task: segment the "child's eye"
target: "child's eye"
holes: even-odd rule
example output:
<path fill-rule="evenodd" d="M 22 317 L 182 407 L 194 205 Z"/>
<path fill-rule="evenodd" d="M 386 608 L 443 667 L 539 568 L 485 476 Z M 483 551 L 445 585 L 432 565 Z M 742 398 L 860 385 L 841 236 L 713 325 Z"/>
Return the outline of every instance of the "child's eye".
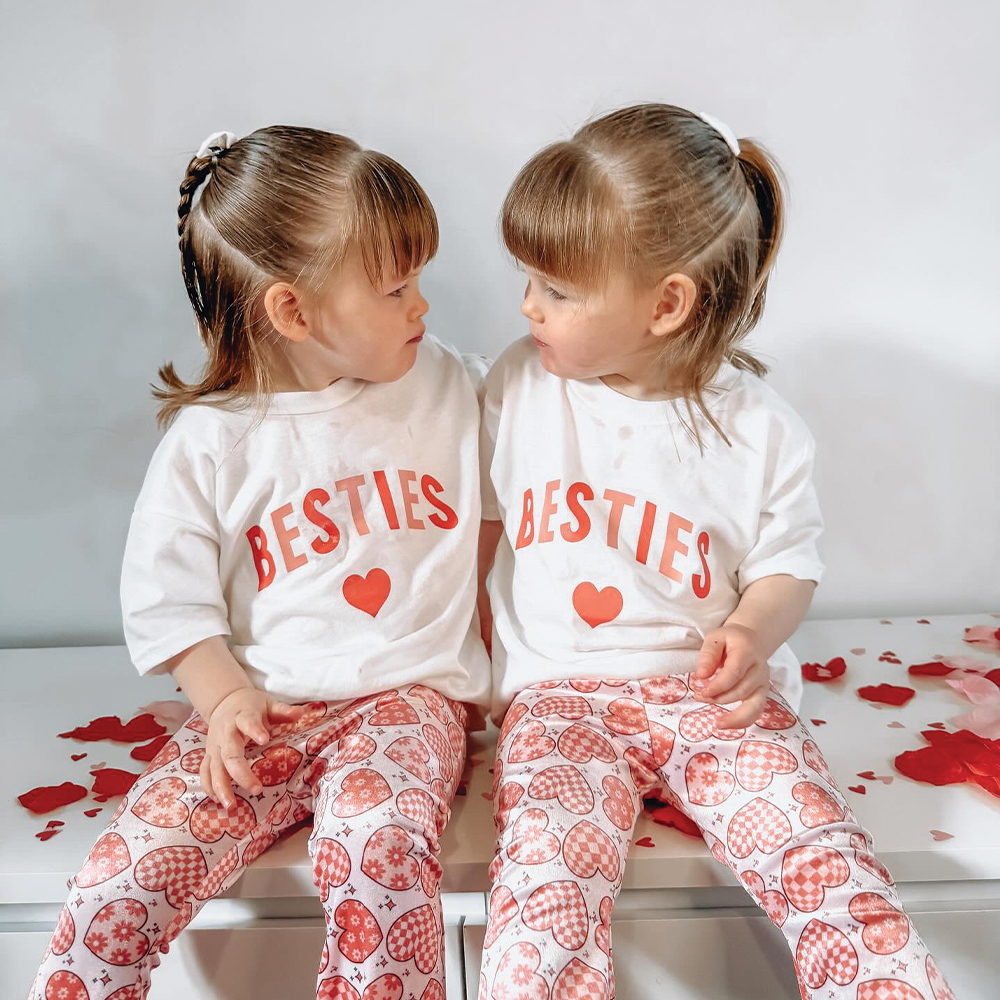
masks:
<path fill-rule="evenodd" d="M 402 297 L 402 293 L 408 286 L 406 283 L 389 294 L 394 297 L 400 298 Z"/>
<path fill-rule="evenodd" d="M 551 287 L 546 285 L 546 293 L 552 298 L 557 301 L 564 301 L 566 298 L 566 296 L 560 293 Z"/>

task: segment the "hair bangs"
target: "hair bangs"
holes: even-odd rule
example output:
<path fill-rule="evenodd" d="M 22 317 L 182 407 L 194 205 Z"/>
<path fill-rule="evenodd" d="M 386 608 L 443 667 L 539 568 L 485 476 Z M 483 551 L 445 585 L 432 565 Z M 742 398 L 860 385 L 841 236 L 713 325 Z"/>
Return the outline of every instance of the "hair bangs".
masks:
<path fill-rule="evenodd" d="M 530 160 L 517 176 L 504 202 L 501 214 L 502 237 L 507 250 L 523 265 L 555 281 L 585 291 L 591 291 L 607 281 L 615 267 L 625 264 L 627 239 L 626 218 L 620 199 L 605 170 L 595 157 L 571 141 L 550 145 Z"/>

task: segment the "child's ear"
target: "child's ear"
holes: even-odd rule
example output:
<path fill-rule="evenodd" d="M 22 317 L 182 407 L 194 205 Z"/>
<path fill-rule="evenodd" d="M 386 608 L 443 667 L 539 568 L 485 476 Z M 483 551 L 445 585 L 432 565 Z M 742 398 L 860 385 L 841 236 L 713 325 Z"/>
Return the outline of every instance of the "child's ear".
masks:
<path fill-rule="evenodd" d="M 300 292 L 292 285 L 286 282 L 276 282 L 267 288 L 264 295 L 264 306 L 270 322 L 276 331 L 294 342 L 304 341 L 310 334 L 309 326 L 302 311 Z"/>
<path fill-rule="evenodd" d="M 676 332 L 684 324 L 694 307 L 697 295 L 697 288 L 694 282 L 688 275 L 678 272 L 667 276 L 657 284 L 654 311 L 649 330 L 656 336 L 664 336 Z"/>

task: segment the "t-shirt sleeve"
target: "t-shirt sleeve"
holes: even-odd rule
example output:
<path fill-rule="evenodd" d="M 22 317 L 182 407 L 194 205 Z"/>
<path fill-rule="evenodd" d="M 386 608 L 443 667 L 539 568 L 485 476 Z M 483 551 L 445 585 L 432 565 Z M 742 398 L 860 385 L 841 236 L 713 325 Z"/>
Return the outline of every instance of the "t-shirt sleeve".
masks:
<path fill-rule="evenodd" d="M 500 418 L 502 385 L 500 369 L 495 364 L 484 381 L 481 399 L 480 441 L 480 457 L 482 514 L 483 520 L 500 520 L 501 516 L 495 488 L 491 476 L 491 472 L 495 451 Z"/>
<path fill-rule="evenodd" d="M 741 594 L 751 583 L 768 576 L 784 573 L 803 580 L 820 581 L 825 568 L 818 554 L 817 540 L 822 531 L 823 523 L 812 479 L 815 445 L 811 435 L 804 429 L 797 446 L 773 458 L 765 484 L 764 502 L 760 511 L 756 541 L 744 557 L 737 570 L 738 589 Z"/>
<path fill-rule="evenodd" d="M 214 463 L 175 426 L 168 432 L 153 457 L 130 521 L 123 562 L 120 592 L 125 640 L 134 664 L 140 675 L 165 673 L 165 661 L 198 641 L 217 635 L 229 636 L 228 610 L 220 582 L 220 541 L 214 505 Z"/>
<path fill-rule="evenodd" d="M 484 355 L 476 353 L 464 353 L 460 357 L 475 391 L 481 410 L 485 389 L 485 380 L 493 361 Z"/>

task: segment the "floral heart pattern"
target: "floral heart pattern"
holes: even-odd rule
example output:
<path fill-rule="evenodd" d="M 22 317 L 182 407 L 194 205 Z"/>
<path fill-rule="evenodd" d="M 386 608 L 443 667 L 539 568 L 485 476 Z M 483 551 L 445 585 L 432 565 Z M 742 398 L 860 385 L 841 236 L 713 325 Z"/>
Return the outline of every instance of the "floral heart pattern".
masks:
<path fill-rule="evenodd" d="M 352 963 L 361 964 L 377 949 L 383 938 L 378 922 L 371 912 L 359 899 L 349 899 L 338 905 L 334 911 L 333 918 L 335 924 L 343 930 L 337 941 L 338 950 Z"/>
<path fill-rule="evenodd" d="M 538 865 L 551 860 L 559 854 L 560 846 L 558 838 L 547 830 L 549 819 L 546 813 L 540 809 L 526 809 L 518 818 L 513 826 L 507 852 L 511 860 L 521 865 Z"/>
<path fill-rule="evenodd" d="M 95 915 L 86 933 L 84 941 L 90 951 L 106 963 L 117 966 L 127 966 L 136 963 L 146 955 L 150 946 L 149 938 L 141 930 L 148 920 L 148 911 L 142 903 L 132 898 L 122 898 L 106 904 Z"/>
<path fill-rule="evenodd" d="M 415 885 L 420 875 L 420 864 L 418 858 L 413 855 L 416 845 L 409 833 L 394 824 L 387 824 L 373 833 L 365 845 L 361 866 L 362 871 L 380 885 L 398 891 L 408 889 Z"/>
<path fill-rule="evenodd" d="M 875 954 L 884 955 L 892 954 L 905 947 L 910 935 L 910 922 L 906 915 L 877 893 L 865 892 L 855 895 L 850 901 L 849 912 L 859 923 L 863 924 L 862 939 L 867 948 Z"/>
<path fill-rule="evenodd" d="M 107 881 L 131 867 L 131 856 L 124 840 L 118 833 L 105 833 L 95 844 L 83 866 L 73 880 L 79 888 L 88 888 Z"/>
<path fill-rule="evenodd" d="M 545 726 L 542 722 L 533 720 L 522 727 L 515 737 L 508 752 L 507 760 L 511 763 L 523 763 L 532 761 L 548 755 L 556 748 L 556 741 L 545 734 Z"/>
<path fill-rule="evenodd" d="M 484 947 L 489 949 L 500 936 L 509 923 L 518 916 L 518 906 L 511 889 L 503 884 L 495 888 L 490 895 L 488 924 L 484 941 Z"/>
<path fill-rule="evenodd" d="M 540 953 L 534 945 L 526 942 L 519 942 L 507 949 L 500 962 L 494 980 L 491 994 L 492 1000 L 550 1000 L 548 987 L 544 978 L 536 973 L 541 961 Z"/>
<path fill-rule="evenodd" d="M 619 698 L 610 702 L 608 714 L 601 717 L 606 728 L 615 733 L 626 735 L 634 735 L 648 730 L 648 721 L 645 710 L 641 703 L 629 698 Z"/>
<path fill-rule="evenodd" d="M 286 783 L 303 759 L 303 754 L 288 745 L 266 746 L 261 756 L 252 762 L 251 769 L 264 786 L 272 786 Z"/>
<path fill-rule="evenodd" d="M 720 769 L 718 758 L 713 753 L 703 752 L 695 754 L 689 758 L 685 768 L 685 779 L 688 801 L 694 805 L 707 806 L 719 805 L 731 795 L 735 786 L 735 780 L 732 774 Z"/>
<path fill-rule="evenodd" d="M 59 970 L 48 979 L 45 989 L 45 1000 L 90 1000 L 89 994 L 82 980 L 74 974 L 66 970 Z"/>
<path fill-rule="evenodd" d="M 391 796 L 391 790 L 385 779 L 376 771 L 369 769 L 358 769 L 349 773 L 343 780 L 340 793 L 334 798 L 330 806 L 330 811 L 336 816 L 344 818 L 356 816 L 373 809 Z"/>
<path fill-rule="evenodd" d="M 375 712 L 368 717 L 368 724 L 373 727 L 387 727 L 405 725 L 418 725 L 420 720 L 415 708 L 401 698 L 398 691 L 394 691 L 378 699 Z"/>
<path fill-rule="evenodd" d="M 612 775 L 606 775 L 602 782 L 602 787 L 605 793 L 605 797 L 602 802 L 602 809 L 610 821 L 619 829 L 626 832 L 631 831 L 636 815 L 632 796 L 624 782 Z"/>
<path fill-rule="evenodd" d="M 787 898 L 779 890 L 766 890 L 763 879 L 759 873 L 751 870 L 741 873 L 740 877 L 751 894 L 757 901 L 774 925 L 780 928 L 788 917 L 789 909 Z"/>
<path fill-rule="evenodd" d="M 432 776 L 428 763 L 430 759 L 430 754 L 425 744 L 417 738 L 409 736 L 403 736 L 394 741 L 383 752 L 386 757 L 428 785 Z"/>
<path fill-rule="evenodd" d="M 812 782 L 802 781 L 792 787 L 792 797 L 802 805 L 798 816 L 804 825 L 810 828 L 841 821 L 845 818 L 845 810 L 830 793 L 820 786 Z"/>
<path fill-rule="evenodd" d="M 190 814 L 189 808 L 181 799 L 187 790 L 185 782 L 179 777 L 167 777 L 156 782 L 143 793 L 132 807 L 131 812 L 151 826 L 159 828 L 176 828 L 184 825 Z"/>

